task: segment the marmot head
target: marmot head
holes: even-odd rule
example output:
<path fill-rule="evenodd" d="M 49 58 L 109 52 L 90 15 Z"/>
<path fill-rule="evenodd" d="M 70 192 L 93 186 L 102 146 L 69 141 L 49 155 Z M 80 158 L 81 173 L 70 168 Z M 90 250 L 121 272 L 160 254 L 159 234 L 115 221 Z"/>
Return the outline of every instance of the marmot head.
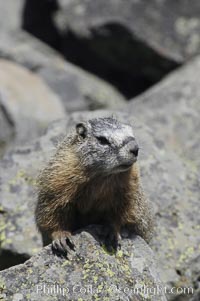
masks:
<path fill-rule="evenodd" d="M 89 170 L 95 174 L 110 174 L 127 171 L 136 162 L 139 148 L 134 136 L 132 127 L 130 125 L 122 123 L 112 117 L 105 118 L 98 118 L 92 119 L 86 122 L 76 124 L 77 141 L 76 142 L 76 150 L 81 162 L 85 168 Z"/>

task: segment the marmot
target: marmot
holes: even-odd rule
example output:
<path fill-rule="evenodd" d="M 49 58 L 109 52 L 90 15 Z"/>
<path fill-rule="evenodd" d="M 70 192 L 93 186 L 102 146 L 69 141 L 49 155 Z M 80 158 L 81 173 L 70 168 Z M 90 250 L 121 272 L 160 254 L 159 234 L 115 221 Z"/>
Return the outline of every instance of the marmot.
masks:
<path fill-rule="evenodd" d="M 96 118 L 82 123 L 78 123 L 66 138 L 61 142 L 55 155 L 50 161 L 47 166 L 40 174 L 38 178 L 39 190 L 38 201 L 36 211 L 36 222 L 39 229 L 42 232 L 44 245 L 48 236 L 52 242 L 52 247 L 54 252 L 59 252 L 62 256 L 74 248 L 72 234 L 74 231 L 90 224 L 100 224 L 105 226 L 105 244 L 109 247 L 117 248 L 120 232 L 124 227 L 130 231 L 139 235 L 148 241 L 151 236 L 152 230 L 152 217 L 147 200 L 142 189 L 137 160 L 139 148 L 130 125 L 120 122 L 112 117 Z"/>

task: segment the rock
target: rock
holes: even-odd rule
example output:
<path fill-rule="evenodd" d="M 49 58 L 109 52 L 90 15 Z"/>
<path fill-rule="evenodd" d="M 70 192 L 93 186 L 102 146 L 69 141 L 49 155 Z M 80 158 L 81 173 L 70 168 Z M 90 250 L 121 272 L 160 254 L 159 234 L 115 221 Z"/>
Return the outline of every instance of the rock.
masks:
<path fill-rule="evenodd" d="M 5 1 L 1 1 L 0 6 L 0 24 L 1 32 L 4 31 L 10 32 L 11 33 L 13 29 L 20 28 L 21 24 L 22 15 L 23 5 L 23 1 L 21 0 L 17 0 L 13 1 L 11 0 L 7 0 Z"/>
<path fill-rule="evenodd" d="M 188 0 L 177 1 L 157 0 L 152 0 L 147 3 L 145 0 L 136 1 L 128 0 L 108 1 L 76 0 L 72 1 L 64 0 L 53 1 L 58 4 L 51 18 L 53 24 L 60 42 L 61 51 L 68 59 L 82 67 L 97 74 L 113 83 L 125 94 L 129 97 L 142 92 L 153 84 L 157 82 L 169 72 L 192 57 L 200 53 L 200 40 L 199 36 L 200 24 L 199 19 L 200 5 L 198 1 L 193 1 L 192 5 Z M 34 0 L 26 0 L 24 17 L 24 21 L 28 12 L 33 24 L 31 28 L 24 23 L 24 28 L 38 36 L 37 23 L 41 4 L 36 5 Z M 40 17 L 40 29 L 47 24 Z M 47 13 L 43 10 L 44 20 Z M 39 32 L 40 38 L 43 33 Z M 43 5 L 45 5 L 45 0 L 43 0 Z M 45 40 L 45 36 L 41 39 Z M 46 31 L 46 27 L 43 35 Z"/>
<path fill-rule="evenodd" d="M 146 45 L 146 48 L 150 48 L 160 56 L 176 62 L 182 62 L 199 53 L 200 49 L 200 41 L 198 33 L 200 29 L 199 15 L 200 9 L 200 3 L 197 1 L 193 1 L 192 5 L 186 0 L 179 2 L 175 2 L 163 0 L 162 1 L 152 0 L 147 4 L 145 0 L 136 1 L 126 0 L 126 3 L 122 0 L 101 1 L 100 3 L 89 0 L 80 1 L 80 0 L 71 1 L 65 0 L 58 0 L 59 8 L 57 14 L 57 23 L 64 32 L 68 29 L 77 35 L 78 38 L 87 38 L 96 33 L 104 37 L 109 34 L 109 25 L 113 26 L 118 25 L 118 29 L 124 29 L 131 39 L 137 39 Z M 108 31 L 103 31 L 106 30 L 106 25 L 108 25 Z"/>
<path fill-rule="evenodd" d="M 118 108 L 125 104 L 125 98 L 113 87 L 104 81 L 67 62 L 55 51 L 46 45 L 22 30 L 17 30 L 11 35 L 4 32 L 0 34 L 0 58 L 5 58 L 18 63 L 29 69 L 42 77 L 50 87 L 59 97 L 63 102 L 64 106 L 68 112 L 76 110 L 93 110 L 99 108 Z"/>
<path fill-rule="evenodd" d="M 61 50 L 61 39 L 60 34 L 53 21 L 55 13 L 58 9 L 58 5 L 57 0 L 49 0 L 35 1 L 30 0 L 24 1 L 23 16 L 22 27 L 26 29 L 26 30 L 52 47 L 58 50 Z"/>
<path fill-rule="evenodd" d="M 37 32 L 36 36 L 55 48 L 60 51 L 59 33 L 51 19 L 58 7 L 55 0 L 28 1 L 16 0 L 14 4 L 9 0 L 0 3 L 0 23 L 1 27 L 0 38 L 0 58 L 11 60 L 21 64 L 32 71 L 41 75 L 46 82 L 61 99 L 65 107 L 68 112 L 78 110 L 92 110 L 102 108 L 120 108 L 124 103 L 125 99 L 116 89 L 104 81 L 65 61 L 64 58 L 55 51 L 29 34 L 22 30 L 21 25 L 27 28 L 33 34 L 31 28 L 34 28 Z M 23 12 L 24 18 L 21 17 Z M 41 21 L 43 23 L 41 28 Z M 35 16 L 37 20 L 34 20 Z"/>
<path fill-rule="evenodd" d="M 58 98 L 39 77 L 22 67 L 12 62 L 4 60 L 0 60 L 0 109 L 2 118 L 1 119 L 5 126 L 1 127 L 1 141 L 6 142 L 11 142 L 12 137 L 12 144 L 17 143 L 19 144 L 30 141 L 43 133 L 46 128 L 51 121 L 65 117 L 65 112 L 61 102 Z M 6 126 L 8 132 L 4 131 Z"/>
<path fill-rule="evenodd" d="M 135 116 L 140 116 L 140 118 L 147 126 L 151 127 L 153 131 L 157 133 L 161 140 L 165 141 L 163 146 L 174 150 L 178 154 L 185 164 L 193 165 L 193 168 L 197 171 L 200 166 L 200 162 L 199 153 L 200 143 L 198 135 L 198 129 L 200 125 L 199 117 L 200 111 L 199 99 L 200 95 L 199 83 L 200 65 L 200 56 L 193 60 L 193 61 L 177 71 L 140 97 L 133 99 L 131 104 L 127 108 L 133 112 Z"/>
<path fill-rule="evenodd" d="M 54 151 L 56 142 L 62 134 L 66 132 L 66 125 L 69 119 L 65 119 L 65 121 L 51 125 L 48 133 L 43 137 L 37 140 L 28 146 L 16 147 L 14 151 L 8 152 L 0 162 L 0 247 L 0 269 L 6 268 L 12 265 L 20 263 L 34 254 L 42 247 L 41 239 L 34 222 L 34 213 L 37 195 L 36 178 L 37 174 L 44 164 L 50 157 Z"/>
<path fill-rule="evenodd" d="M 5 110 L 3 106 L 1 106 L 1 100 L 2 98 L 0 94 L 0 158 L 1 158 L 6 148 L 6 146 L 11 140 L 14 135 L 14 126 L 9 116 L 7 115 Z"/>
<path fill-rule="evenodd" d="M 162 280 L 176 286 L 192 286 L 198 289 L 200 273 L 196 268 L 200 266 L 199 247 L 200 242 L 199 231 L 200 219 L 197 213 L 200 209 L 199 196 L 200 180 L 200 166 L 199 151 L 200 147 L 199 136 L 200 121 L 199 117 L 200 113 L 200 106 L 199 102 L 200 94 L 199 84 L 200 68 L 200 58 L 198 57 L 187 65 L 168 77 L 159 84 L 136 99 L 132 100 L 131 104 L 127 107 L 127 111 L 137 117 L 146 125 L 151 128 L 154 143 L 158 147 L 163 158 L 168 158 L 171 162 L 168 170 L 164 170 L 159 182 L 155 181 L 155 175 L 158 174 L 158 169 L 163 169 L 162 161 L 160 167 L 157 163 L 153 168 L 153 183 L 149 181 L 148 177 L 144 176 L 145 187 L 152 185 L 151 192 L 151 199 L 156 201 L 158 207 L 157 214 L 159 229 L 158 235 L 153 242 L 152 246 L 158 257 L 159 262 L 162 267 Z M 171 161 L 171 154 L 173 151 L 176 163 Z M 162 186 L 162 179 L 165 179 L 167 186 Z M 188 300 L 188 296 L 184 296 L 184 300 Z M 145 174 L 148 172 L 144 169 Z M 173 195 L 170 191 L 174 191 Z"/>
<path fill-rule="evenodd" d="M 62 135 L 68 131 L 69 127 L 84 119 L 113 114 L 122 121 L 132 123 L 135 131 L 135 135 L 141 147 L 139 160 L 141 168 L 141 174 L 144 185 L 144 189 L 150 198 L 157 220 L 157 230 L 154 238 L 151 244 L 159 260 L 161 273 L 163 282 L 170 288 L 182 286 L 194 288 L 195 281 L 198 281 L 194 270 L 194 263 L 189 269 L 188 274 L 184 274 L 183 270 L 187 263 L 191 264 L 197 257 L 199 241 L 199 228 L 198 215 L 191 214 L 191 206 L 197 213 L 199 209 L 198 196 L 198 186 L 195 186 L 196 182 L 196 171 L 189 168 L 175 151 L 169 147 L 165 152 L 163 140 L 155 130 L 145 125 L 138 114 L 135 118 L 130 105 L 128 112 L 122 113 L 110 111 L 78 112 L 71 114 L 67 120 L 54 123 L 49 129 L 46 136 L 39 139 L 30 148 L 19 148 L 15 151 L 8 154 L 1 163 L 0 168 L 0 173 L 5 176 L 0 178 L 1 186 L 1 197 L 0 202 L 2 205 L 1 214 L 3 221 L 0 227 L 2 230 L 2 262 L 5 262 L 7 253 L 21 255 L 25 259 L 31 256 L 41 248 L 41 239 L 35 228 L 33 214 L 34 216 L 34 205 L 36 201 L 36 195 L 34 185 L 37 172 L 45 163 L 54 151 L 54 142 L 59 139 Z M 190 295 L 186 295 L 184 300 L 189 300 Z M 170 299 L 175 298 L 176 294 L 171 294 Z M 194 276 L 191 277 L 192 270 Z"/>
<path fill-rule="evenodd" d="M 0 58 L 6 59 L 12 61 L 22 65 L 26 68 L 36 73 L 37 71 L 46 66 L 50 66 L 59 64 L 63 64 L 66 62 L 63 59 L 57 52 L 29 34 L 21 30 L 14 30 L 11 35 L 5 31 L 0 32 Z"/>
<path fill-rule="evenodd" d="M 157 286 L 162 287 L 158 275 L 152 251 L 141 238 L 137 237 L 131 240 L 124 239 L 121 250 L 114 255 L 107 253 L 99 244 L 95 238 L 97 229 L 83 231 L 79 234 L 75 235 L 76 252 L 71 254 L 70 259 L 63 259 L 53 255 L 50 247 L 45 247 L 41 252 L 22 264 L 0 272 L 0 280 L 1 296 L 7 300 L 29 300 L 33 301 L 38 299 L 47 300 L 128 300 L 144 300 L 144 297 L 154 301 L 167 301 L 163 292 L 154 293 L 153 290 L 157 291 Z M 20 273 L 20 278 L 14 277 Z"/>
<path fill-rule="evenodd" d="M 119 93 L 111 86 L 104 81 L 96 78 L 92 75 L 69 63 L 66 63 L 61 65 L 46 67 L 42 68 L 38 73 L 42 76 L 52 89 L 59 95 L 62 100 L 65 107 L 68 112 L 83 110 L 93 110 L 107 108 L 111 108 L 116 109 L 122 107 L 125 103 L 123 96 Z"/>

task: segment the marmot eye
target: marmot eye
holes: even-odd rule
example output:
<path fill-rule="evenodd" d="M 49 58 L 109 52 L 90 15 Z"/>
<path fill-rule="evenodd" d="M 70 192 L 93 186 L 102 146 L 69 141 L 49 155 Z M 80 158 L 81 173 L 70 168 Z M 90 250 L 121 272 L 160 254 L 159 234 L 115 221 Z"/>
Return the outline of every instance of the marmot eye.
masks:
<path fill-rule="evenodd" d="M 103 136 L 98 136 L 100 137 L 96 137 L 99 142 L 103 145 L 109 145 L 110 143 L 108 139 Z"/>

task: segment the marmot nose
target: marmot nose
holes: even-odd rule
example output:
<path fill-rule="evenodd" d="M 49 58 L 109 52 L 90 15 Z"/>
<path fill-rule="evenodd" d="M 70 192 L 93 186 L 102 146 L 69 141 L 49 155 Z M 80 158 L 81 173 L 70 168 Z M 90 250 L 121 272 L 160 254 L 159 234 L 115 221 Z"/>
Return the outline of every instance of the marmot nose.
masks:
<path fill-rule="evenodd" d="M 129 143 L 129 149 L 130 153 L 132 153 L 136 158 L 138 156 L 139 148 L 137 143 L 136 142 L 133 142 Z"/>

